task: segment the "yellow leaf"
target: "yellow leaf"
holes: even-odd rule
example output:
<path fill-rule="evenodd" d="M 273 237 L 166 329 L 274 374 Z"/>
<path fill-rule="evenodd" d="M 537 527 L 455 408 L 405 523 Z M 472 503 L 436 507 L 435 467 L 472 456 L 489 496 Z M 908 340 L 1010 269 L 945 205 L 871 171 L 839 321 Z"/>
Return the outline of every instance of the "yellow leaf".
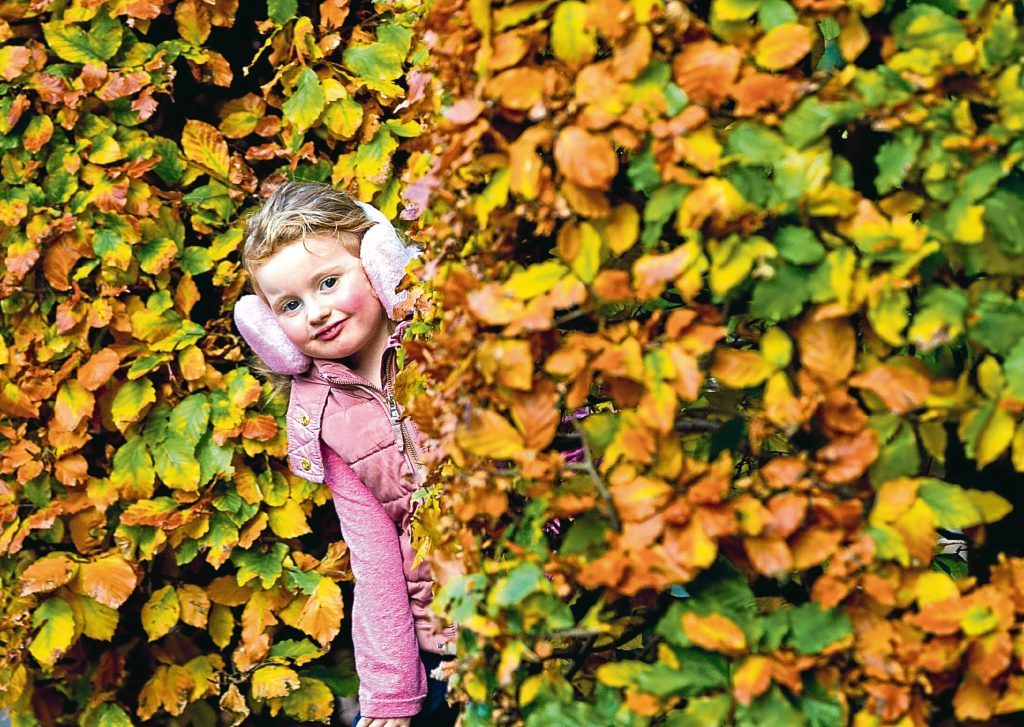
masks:
<path fill-rule="evenodd" d="M 789 364 L 793 351 L 792 341 L 781 328 L 772 327 L 762 337 L 759 343 L 761 354 L 765 361 L 776 369 L 783 369 Z"/>
<path fill-rule="evenodd" d="M 213 641 L 217 646 L 223 649 L 229 644 L 233 635 L 235 623 L 235 619 L 229 608 L 215 603 L 211 608 L 207 627 Z"/>
<path fill-rule="evenodd" d="M 269 522 L 271 530 L 281 538 L 291 538 L 312 532 L 300 503 L 290 497 L 281 507 L 272 507 L 268 509 Z"/>
<path fill-rule="evenodd" d="M 771 258 L 777 256 L 777 250 L 767 239 L 756 235 L 745 240 L 735 234 L 724 241 L 716 241 L 709 245 L 711 256 L 710 284 L 713 293 L 720 297 L 745 280 L 751 271 L 755 262 L 760 258 Z"/>
<path fill-rule="evenodd" d="M 597 41 L 594 29 L 589 23 L 589 10 L 587 4 L 573 0 L 568 0 L 559 4 L 555 12 L 551 27 L 551 48 L 556 58 L 574 66 L 582 65 L 592 60 L 597 50 Z"/>
<path fill-rule="evenodd" d="M 640 218 L 636 208 L 629 204 L 624 203 L 615 207 L 611 218 L 607 223 L 603 231 L 603 235 L 610 251 L 617 256 L 632 248 L 638 239 L 640 226 Z"/>
<path fill-rule="evenodd" d="M 775 27 L 763 36 L 757 44 L 755 50 L 755 61 L 763 68 L 774 71 L 780 70 L 790 67 L 802 58 L 810 51 L 813 44 L 813 37 L 811 31 L 805 26 L 795 23 L 786 23 Z"/>
<path fill-rule="evenodd" d="M 147 411 L 149 404 L 156 402 L 156 395 L 154 385 L 147 379 L 143 378 L 126 382 L 118 389 L 111 406 L 111 415 L 115 425 L 123 432 L 127 429 L 129 425 L 141 419 Z"/>
<path fill-rule="evenodd" d="M 920 607 L 930 603 L 939 602 L 959 596 L 959 591 L 953 579 L 945 573 L 934 571 L 930 571 L 919 576 L 914 585 L 915 599 Z"/>
<path fill-rule="evenodd" d="M 329 645 L 340 629 L 341 622 L 344 612 L 344 607 L 340 589 L 334 581 L 324 576 L 304 606 L 297 623 L 297 627 L 314 638 L 325 647 Z"/>
<path fill-rule="evenodd" d="M 75 640 L 75 623 L 72 608 L 64 599 L 54 597 L 45 601 L 32 612 L 32 627 L 40 627 L 29 647 L 29 651 L 36 660 L 47 669 L 52 668 L 56 662 L 67 650 Z"/>
<path fill-rule="evenodd" d="M 328 723 L 334 712 L 334 696 L 325 683 L 317 679 L 308 677 L 300 677 L 300 683 L 299 688 L 287 695 L 282 702 L 285 713 L 294 718 L 303 722 L 317 722 Z"/>
<path fill-rule="evenodd" d="M 93 599 L 85 596 L 76 596 L 77 605 L 81 612 L 81 621 L 83 633 L 90 638 L 106 641 L 111 641 L 116 631 L 119 620 L 119 611 L 104 605 Z"/>
<path fill-rule="evenodd" d="M 500 384 L 514 389 L 526 391 L 531 390 L 533 375 L 533 356 L 528 342 L 521 340 L 489 340 L 480 347 L 476 360 L 480 371 L 489 382 L 496 381 Z"/>
<path fill-rule="evenodd" d="M 985 227 L 983 219 L 985 209 L 984 205 L 969 205 L 956 222 L 953 233 L 953 237 L 957 243 L 964 244 L 980 243 L 984 239 Z"/>
<path fill-rule="evenodd" d="M 284 697 L 301 686 L 298 674 L 293 670 L 287 667 L 278 665 L 271 665 L 260 668 L 254 673 L 251 681 L 252 697 L 258 700 L 264 700 L 279 697 Z"/>
<path fill-rule="evenodd" d="M 543 674 L 536 674 L 528 677 L 521 684 L 519 690 L 519 705 L 524 708 L 534 701 L 539 691 L 545 680 Z"/>
<path fill-rule="evenodd" d="M 141 617 L 142 625 L 148 636 L 148 640 L 152 641 L 165 635 L 178 623 L 180 615 L 180 604 L 175 590 L 172 585 L 167 585 L 153 593 L 141 610 Z"/>
<path fill-rule="evenodd" d="M 187 158 L 212 172 L 217 176 L 223 179 L 228 179 L 230 172 L 230 160 L 228 146 L 220 132 L 210 124 L 200 121 L 189 119 L 185 124 L 181 138 L 181 144 Z"/>
<path fill-rule="evenodd" d="M 468 425 L 457 432 L 456 439 L 459 446 L 477 455 L 497 459 L 514 457 L 524 449 L 524 443 L 521 436 L 511 423 L 495 411 L 478 409 L 473 414 Z"/>
<path fill-rule="evenodd" d="M 162 709 L 172 715 L 180 715 L 189 703 L 196 684 L 190 672 L 182 666 L 173 664 L 158 666 L 152 676 L 139 693 L 137 714 L 143 720 L 147 720 Z"/>
<path fill-rule="evenodd" d="M 94 408 L 95 400 L 93 394 L 89 391 L 76 379 L 68 379 L 60 387 L 57 394 L 54 411 L 55 417 L 60 426 L 69 431 L 74 430 L 82 419 L 91 416 Z"/>
<path fill-rule="evenodd" d="M 1015 423 L 1013 417 L 1006 411 L 997 405 L 992 408 L 987 420 L 982 425 L 974 444 L 974 458 L 979 468 L 988 465 L 997 459 L 1010 445 L 1014 436 Z M 976 419 L 985 415 L 986 407 L 971 410 L 964 416 L 959 429 L 960 439 L 966 439 L 968 434 L 974 429 Z"/>
<path fill-rule="evenodd" d="M 714 362 L 710 371 L 711 375 L 723 384 L 731 388 L 740 389 L 756 386 L 764 382 L 773 372 L 773 368 L 755 351 L 742 351 L 730 348 L 720 348 L 716 351 Z"/>

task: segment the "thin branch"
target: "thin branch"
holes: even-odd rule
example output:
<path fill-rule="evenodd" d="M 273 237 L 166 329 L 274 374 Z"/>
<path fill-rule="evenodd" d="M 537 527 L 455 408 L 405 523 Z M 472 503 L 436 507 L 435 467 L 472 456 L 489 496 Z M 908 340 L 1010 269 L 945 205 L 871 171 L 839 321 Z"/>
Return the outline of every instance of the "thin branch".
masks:
<path fill-rule="evenodd" d="M 611 495 L 595 466 L 589 444 L 578 421 L 573 421 L 573 427 L 579 433 L 584 457 L 585 470 L 607 506 L 612 526 L 616 532 L 621 532 L 621 524 L 618 512 Z"/>
<path fill-rule="evenodd" d="M 583 665 L 586 659 L 593 651 L 594 645 L 597 639 L 597 635 L 592 635 L 587 638 L 574 657 L 572 665 L 565 676 L 566 680 L 570 681 Z"/>

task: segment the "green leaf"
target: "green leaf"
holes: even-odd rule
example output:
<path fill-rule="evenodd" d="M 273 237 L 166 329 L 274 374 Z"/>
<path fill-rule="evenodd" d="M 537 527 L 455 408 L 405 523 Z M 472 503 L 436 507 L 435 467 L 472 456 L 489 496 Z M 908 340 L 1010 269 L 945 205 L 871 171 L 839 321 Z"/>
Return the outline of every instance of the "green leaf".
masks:
<path fill-rule="evenodd" d="M 298 129 L 303 132 L 316 122 L 324 108 L 325 102 L 325 94 L 316 73 L 308 67 L 300 71 L 293 94 L 286 100 L 282 107 L 285 119 Z"/>
<path fill-rule="evenodd" d="M 544 580 L 543 574 L 539 567 L 532 563 L 523 563 L 515 568 L 505 577 L 499 580 L 490 592 L 489 601 L 492 605 L 499 607 L 506 607 L 515 606 L 532 593 L 539 589 Z"/>
<path fill-rule="evenodd" d="M 763 0 L 758 13 L 759 24 L 767 31 L 784 24 L 797 22 L 799 17 L 796 11 L 788 1 L 784 0 Z"/>
<path fill-rule="evenodd" d="M 769 167 L 778 162 L 782 157 L 785 150 L 782 137 L 777 133 L 758 123 L 751 121 L 740 121 L 730 129 L 724 148 L 725 154 L 747 164 Z"/>
<path fill-rule="evenodd" d="M 288 546 L 281 542 L 276 542 L 268 552 L 264 553 L 241 550 L 235 550 L 231 556 L 231 560 L 238 569 L 236 579 L 239 585 L 244 585 L 253 580 L 258 578 L 263 588 L 268 589 L 272 588 L 282 574 L 283 568 L 282 564 L 289 551 Z"/>
<path fill-rule="evenodd" d="M 172 410 L 168 422 L 168 431 L 181 436 L 186 442 L 190 443 L 193 447 L 199 443 L 201 437 L 206 433 L 210 419 L 210 406 L 207 396 L 201 392 L 189 396 L 183 400 Z"/>
<path fill-rule="evenodd" d="M 750 313 L 755 316 L 780 321 L 798 316 L 810 298 L 811 292 L 809 284 L 810 274 L 807 270 L 787 265 L 778 265 L 773 276 L 758 283 L 754 290 L 750 305 Z"/>
<path fill-rule="evenodd" d="M 137 436 L 128 441 L 118 449 L 114 456 L 110 480 L 120 491 L 128 488 L 134 492 L 151 492 L 155 481 L 153 462 L 143 437 Z"/>
<path fill-rule="evenodd" d="M 112 19 L 104 9 L 94 20 L 88 33 L 78 25 L 55 21 L 43 24 L 43 33 L 49 48 L 64 60 L 74 63 L 105 62 L 113 57 L 121 46 L 123 29 L 119 20 Z"/>
<path fill-rule="evenodd" d="M 969 339 L 982 345 L 992 352 L 1005 357 L 1024 337 L 1024 302 L 1013 300 L 1000 291 L 988 290 L 983 293 L 972 312 L 973 323 L 969 331 Z"/>
<path fill-rule="evenodd" d="M 647 196 L 651 195 L 661 182 L 660 174 L 651 148 L 648 146 L 640 153 L 632 157 L 627 168 L 626 174 L 633 188 Z"/>
<path fill-rule="evenodd" d="M 966 38 L 966 32 L 958 20 L 931 4 L 915 3 L 893 21 L 892 27 L 893 37 L 898 48 L 905 50 L 926 49 L 934 50 L 946 56 L 951 56 L 957 45 Z"/>
<path fill-rule="evenodd" d="M 149 240 L 137 248 L 139 265 L 144 272 L 152 274 L 158 274 L 167 268 L 178 253 L 178 246 L 173 239 L 162 237 Z"/>
<path fill-rule="evenodd" d="M 179 265 L 181 270 L 194 276 L 207 272 L 212 269 L 214 264 L 208 248 L 196 246 L 189 246 L 184 249 Z"/>
<path fill-rule="evenodd" d="M 128 715 L 120 706 L 109 702 L 98 706 L 89 723 L 98 727 L 132 727 L 133 723 Z"/>
<path fill-rule="evenodd" d="M 862 111 L 860 104 L 853 102 L 823 103 L 814 96 L 810 96 L 802 101 L 794 110 L 787 114 L 781 125 L 784 137 L 788 143 L 800 149 L 804 148 L 822 137 L 828 129 L 835 125 L 845 123 L 858 117 Z"/>
<path fill-rule="evenodd" d="M 297 0 L 268 0 L 267 4 L 268 10 L 268 17 L 278 25 L 282 25 L 288 20 L 296 16 L 297 10 Z"/>
<path fill-rule="evenodd" d="M 879 487 L 886 481 L 903 476 L 913 476 L 920 472 L 921 461 L 917 441 L 912 428 L 908 423 L 900 426 L 895 437 L 882 448 L 879 456 L 871 466 L 869 470 L 869 480 L 875 488 Z"/>
<path fill-rule="evenodd" d="M 189 491 L 196 491 L 199 487 L 201 472 L 200 465 L 195 456 L 195 444 L 185 437 L 170 432 L 159 446 L 153 450 L 155 472 L 168 487 Z"/>
<path fill-rule="evenodd" d="M 875 182 L 876 188 L 879 194 L 885 194 L 900 188 L 916 159 L 922 144 L 922 136 L 912 129 L 901 129 L 896 136 L 883 144 L 875 156 L 875 162 L 879 169 Z"/>
<path fill-rule="evenodd" d="M 825 257 L 825 249 L 812 230 L 803 227 L 793 226 L 784 226 L 778 232 L 774 241 L 782 258 L 797 265 L 806 265 L 818 263 Z"/>
<path fill-rule="evenodd" d="M 1024 254 L 1024 191 L 1019 184 L 1012 189 L 1008 187 L 999 189 L 984 201 L 985 218 L 987 225 L 992 231 L 1000 248 L 1008 254 L 1015 255 Z"/>
<path fill-rule="evenodd" d="M 281 658 L 294 659 L 305 656 L 313 656 L 322 654 L 323 650 L 310 640 L 306 639 L 297 640 L 291 639 L 284 639 L 286 640 L 276 641 L 271 648 L 269 654 L 270 658 Z"/>
<path fill-rule="evenodd" d="M 391 82 L 403 75 L 403 66 L 411 44 L 411 32 L 395 24 L 386 23 L 378 29 L 378 42 L 367 45 L 349 45 L 345 50 L 342 57 L 343 63 L 371 88 L 390 95 L 398 95 L 402 93 L 402 88 Z"/>
<path fill-rule="evenodd" d="M 778 686 L 773 685 L 767 692 L 752 702 L 749 707 L 745 707 L 741 704 L 736 705 L 735 722 L 736 727 L 762 727 L 766 725 L 786 725 L 786 727 L 802 727 L 807 724 L 807 717 L 786 698 Z"/>
<path fill-rule="evenodd" d="M 230 476 L 235 472 L 232 465 L 233 449 L 229 446 L 222 446 L 215 443 L 211 432 L 207 431 L 199 440 L 195 455 L 200 467 L 200 476 L 199 485 L 203 487 L 219 475 Z"/>
<path fill-rule="evenodd" d="M 788 642 L 801 654 L 817 654 L 830 645 L 852 634 L 852 625 L 848 616 L 841 608 L 822 610 L 818 603 L 810 602 L 791 610 L 790 619 L 792 632 Z"/>

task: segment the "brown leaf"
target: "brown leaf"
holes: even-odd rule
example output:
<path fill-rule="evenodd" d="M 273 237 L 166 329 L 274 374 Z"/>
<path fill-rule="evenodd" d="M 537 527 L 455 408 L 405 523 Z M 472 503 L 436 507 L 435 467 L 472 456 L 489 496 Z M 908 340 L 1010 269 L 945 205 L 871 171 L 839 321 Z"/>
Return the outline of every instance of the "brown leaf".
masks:
<path fill-rule="evenodd" d="M 529 109 L 543 100 L 544 96 L 546 81 L 544 73 L 540 69 L 529 67 L 515 67 L 501 73 L 489 81 L 486 87 L 488 95 L 498 98 L 502 105 L 511 109 L 524 111 Z"/>
<path fill-rule="evenodd" d="M 774 108 L 779 114 L 787 112 L 796 100 L 800 82 L 788 76 L 765 73 L 754 73 L 746 75 L 730 89 L 730 94 L 737 102 L 733 113 L 737 116 L 752 116 L 763 109 Z"/>
<path fill-rule="evenodd" d="M 817 454 L 817 460 L 823 466 L 822 479 L 829 484 L 841 484 L 853 481 L 863 475 L 878 456 L 879 450 L 877 436 L 874 430 L 866 429 L 857 435 L 837 437 L 828 445 L 820 449 Z"/>

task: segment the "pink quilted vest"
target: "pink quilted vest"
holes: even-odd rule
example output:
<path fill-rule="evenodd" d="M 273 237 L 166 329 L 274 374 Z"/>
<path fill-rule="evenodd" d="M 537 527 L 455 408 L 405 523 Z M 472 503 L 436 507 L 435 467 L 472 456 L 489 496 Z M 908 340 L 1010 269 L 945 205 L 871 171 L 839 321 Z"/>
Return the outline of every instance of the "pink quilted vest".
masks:
<path fill-rule="evenodd" d="M 320 440 L 343 459 L 379 501 L 398 529 L 406 581 L 420 648 L 435 653 L 447 653 L 457 630 L 453 625 L 439 631 L 435 628 L 435 618 L 429 608 L 432 598 L 432 577 L 428 563 L 423 562 L 412 568 L 416 553 L 410 542 L 409 526 L 414 507 L 410 497 L 422 485 L 423 477 L 418 451 L 419 434 L 410 420 L 404 419 L 392 393 L 394 377 L 397 372 L 396 353 L 406 325 L 401 323 L 390 339 L 382 361 L 383 389 L 379 389 L 338 361 L 316 360 L 307 372 L 293 377 L 287 416 L 290 467 L 296 475 L 317 483 L 324 483 L 325 469 L 321 454 Z"/>

